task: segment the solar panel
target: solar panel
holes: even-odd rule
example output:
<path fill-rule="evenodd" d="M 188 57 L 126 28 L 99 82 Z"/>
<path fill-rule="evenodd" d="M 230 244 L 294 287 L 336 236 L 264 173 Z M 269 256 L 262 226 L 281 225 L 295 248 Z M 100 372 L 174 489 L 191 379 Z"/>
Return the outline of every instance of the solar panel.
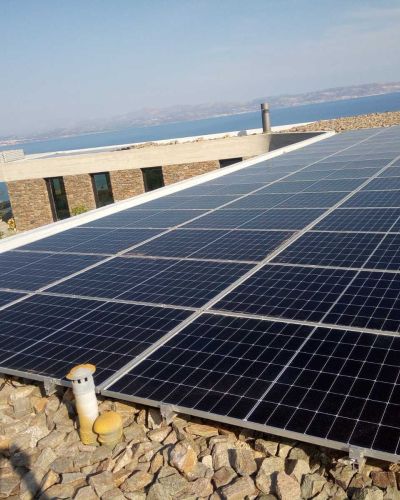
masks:
<path fill-rule="evenodd" d="M 352 271 L 336 269 L 273 265 L 267 265 L 245 281 L 214 305 L 214 309 L 282 318 L 309 321 L 319 321 L 327 313 L 355 276 L 356 272 Z"/>
<path fill-rule="evenodd" d="M 316 225 L 315 229 L 320 230 L 333 231 L 386 232 L 390 230 L 395 230 L 394 227 L 400 216 L 400 209 L 394 208 L 360 209 L 352 209 L 337 209 Z"/>
<path fill-rule="evenodd" d="M 368 178 L 373 175 L 379 171 L 381 167 L 372 167 L 368 168 L 348 168 L 339 170 L 335 170 L 329 174 L 328 179 L 347 179 L 354 178 L 352 179 L 364 178 Z"/>
<path fill-rule="evenodd" d="M 351 198 L 342 206 L 346 207 L 350 207 L 371 208 L 371 207 L 378 208 L 393 207 L 395 208 L 400 207 L 400 190 L 395 191 L 361 191 L 357 193 Z"/>
<path fill-rule="evenodd" d="M 388 178 L 390 179 L 382 178 L 377 178 L 372 180 L 364 189 L 366 191 L 372 191 L 395 190 L 399 190 L 400 188 L 400 178 L 398 177 Z"/>
<path fill-rule="evenodd" d="M 53 292 L 92 297 L 113 298 L 150 303 L 168 304 L 191 307 L 200 307 L 215 295 L 249 270 L 251 266 L 246 264 L 211 262 L 188 260 L 156 259 L 126 258 L 116 258 L 82 274 L 61 283 L 49 289 Z"/>
<path fill-rule="evenodd" d="M 379 175 L 379 178 L 385 177 L 383 178 L 390 177 L 399 177 L 400 175 L 400 165 L 391 165 L 393 166 L 389 168 Z"/>
<path fill-rule="evenodd" d="M 130 209 L 108 216 L 96 220 L 84 225 L 83 227 L 95 227 L 116 229 L 120 227 L 125 228 L 167 228 L 175 226 L 190 220 L 206 212 L 199 210 L 135 210 Z"/>
<path fill-rule="evenodd" d="M 24 252 L 14 251 L 0 254 L 0 283 L 2 288 L 6 288 L 32 291 L 37 290 L 57 280 L 84 269 L 101 261 L 103 257 L 88 255 L 70 255 L 64 254 Z"/>
<path fill-rule="evenodd" d="M 192 197 L 186 196 L 187 197 L 170 195 L 170 196 L 157 199 L 145 204 L 144 207 L 150 207 L 154 209 L 205 209 L 213 209 L 236 199 L 236 196 L 230 196 L 216 195 Z"/>
<path fill-rule="evenodd" d="M 243 418 L 249 413 L 263 393 L 295 354 L 310 333 L 311 328 L 303 325 L 288 324 L 215 315 L 205 314 L 196 319 L 192 323 L 109 388 L 110 391 L 126 394 L 134 394 L 138 397 L 147 399 L 213 413 L 220 413 L 228 417 Z"/>
<path fill-rule="evenodd" d="M 0 321 L 2 326 L 0 334 L 0 368 L 5 367 L 7 371 L 24 372 L 37 376 L 63 379 L 70 368 L 74 364 L 90 362 L 96 364 L 96 382 L 101 383 L 157 341 L 167 332 L 175 327 L 191 313 L 182 310 L 117 303 L 111 303 L 63 297 L 43 296 L 34 296 L 23 301 L 12 308 L 0 312 Z"/>
<path fill-rule="evenodd" d="M 333 206 L 341 200 L 347 194 L 342 192 L 326 192 L 324 193 L 303 193 L 295 194 L 286 199 L 279 204 L 278 208 L 329 208 Z"/>
<path fill-rule="evenodd" d="M 198 259 L 239 260 L 259 261 L 266 257 L 269 253 L 291 236 L 294 232 L 284 231 L 247 231 L 235 230 L 231 231 L 219 230 L 200 230 L 178 229 L 152 241 L 129 252 L 130 255 L 145 256 L 184 257 L 190 257 Z"/>
<path fill-rule="evenodd" d="M 359 268 L 365 264 L 386 236 L 382 234 L 345 232 L 341 233 L 329 232 L 308 232 L 287 248 L 276 257 L 272 262 L 287 263 L 295 263 L 299 265 L 333 266 Z"/>
<path fill-rule="evenodd" d="M 223 209 L 212 213 L 189 223 L 186 227 L 193 228 L 245 229 L 264 230 L 292 230 L 301 229 L 306 226 L 322 214 L 325 210 L 311 209 L 307 209 L 303 211 L 285 209 L 255 210 L 233 210 Z"/>
<path fill-rule="evenodd" d="M 0 307 L 1 307 L 18 299 L 22 297 L 24 295 L 17 293 L 13 292 L 1 291 L 0 289 Z"/>
<path fill-rule="evenodd" d="M 21 248 L 24 250 L 37 250 L 59 252 L 98 253 L 109 254 L 113 254 L 121 251 L 136 244 L 144 241 L 160 233 L 160 230 L 146 229 L 116 229 L 112 230 L 93 228 L 74 228 L 69 231 L 60 233 L 37 241 Z"/>

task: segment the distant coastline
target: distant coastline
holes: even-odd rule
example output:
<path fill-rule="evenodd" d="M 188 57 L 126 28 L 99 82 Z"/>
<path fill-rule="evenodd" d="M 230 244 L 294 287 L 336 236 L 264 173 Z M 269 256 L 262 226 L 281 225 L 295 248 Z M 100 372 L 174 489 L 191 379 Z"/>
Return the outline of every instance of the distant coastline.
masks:
<path fill-rule="evenodd" d="M 128 144 L 159 140 L 251 129 L 261 127 L 261 118 L 259 110 L 248 113 L 241 112 L 236 114 L 204 119 L 141 127 L 127 127 L 111 131 L 80 134 L 61 138 L 54 138 L 47 140 L 20 142 L 12 148 L 23 148 L 26 154 L 42 153 L 54 151 L 61 151 Z M 343 99 L 315 104 L 308 104 L 283 108 L 275 108 L 271 106 L 271 120 L 273 125 L 284 125 L 374 113 L 400 110 L 400 92 L 388 94 L 382 94 L 352 99 Z M 10 148 L 10 146 L 0 146 L 0 150 Z"/>
<path fill-rule="evenodd" d="M 27 136 L 11 136 L 0 138 L 0 146 L 3 150 L 5 146 L 15 147 L 20 144 L 38 141 L 49 141 L 55 139 L 66 139 L 81 136 L 117 132 L 125 128 L 132 127 L 144 128 L 170 124 L 174 124 L 200 120 L 243 115 L 253 112 L 257 109 L 260 103 L 265 101 L 269 102 L 272 109 L 277 110 L 331 102 L 336 102 L 390 94 L 400 91 L 400 81 L 390 83 L 377 83 L 333 88 L 312 92 L 290 95 L 261 97 L 245 103 L 219 103 L 196 105 L 175 106 L 168 108 L 148 110 L 144 109 L 111 118 L 107 120 L 99 120 L 82 123 L 68 129 L 59 129 Z"/>

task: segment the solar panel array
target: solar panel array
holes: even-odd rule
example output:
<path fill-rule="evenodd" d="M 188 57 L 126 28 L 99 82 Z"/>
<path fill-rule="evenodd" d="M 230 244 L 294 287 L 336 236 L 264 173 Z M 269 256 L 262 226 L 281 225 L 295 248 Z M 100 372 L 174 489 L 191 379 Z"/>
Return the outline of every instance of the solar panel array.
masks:
<path fill-rule="evenodd" d="M 0 255 L 0 371 L 40 379 L 52 378 L 61 381 L 73 363 L 90 362 L 97 364 L 96 383 L 104 394 L 155 405 L 168 404 L 181 411 L 334 447 L 355 446 L 365 448 L 367 455 L 396 460 L 400 455 L 400 313 L 400 160 L 400 127 L 347 132 L 296 151 L 258 163 L 201 184 L 113 214 Z"/>

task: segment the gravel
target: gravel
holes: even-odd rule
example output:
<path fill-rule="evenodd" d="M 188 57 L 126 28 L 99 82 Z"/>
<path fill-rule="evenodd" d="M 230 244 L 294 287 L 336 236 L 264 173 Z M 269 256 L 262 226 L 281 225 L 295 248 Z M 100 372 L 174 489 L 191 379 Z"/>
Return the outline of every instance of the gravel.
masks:
<path fill-rule="evenodd" d="M 347 131 L 367 128 L 388 127 L 398 125 L 400 125 L 400 111 L 395 112 L 377 113 L 362 115 L 346 117 L 328 120 L 324 120 L 311 123 L 307 125 L 295 127 L 284 131 L 285 133 L 292 132 L 326 131 L 344 132 Z"/>

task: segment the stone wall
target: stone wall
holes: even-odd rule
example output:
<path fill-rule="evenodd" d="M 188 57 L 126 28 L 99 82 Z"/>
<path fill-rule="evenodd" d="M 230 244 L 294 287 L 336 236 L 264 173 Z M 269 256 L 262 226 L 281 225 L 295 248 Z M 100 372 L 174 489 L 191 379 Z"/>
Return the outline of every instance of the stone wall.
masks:
<path fill-rule="evenodd" d="M 219 161 L 217 160 L 203 162 L 189 163 L 170 165 L 163 166 L 162 170 L 163 170 L 164 181 L 165 185 L 171 184 L 199 175 L 218 169 L 219 169 Z"/>
<path fill-rule="evenodd" d="M 96 204 L 92 184 L 91 176 L 88 174 L 80 174 L 82 175 L 64 176 L 64 183 L 70 211 L 72 213 L 75 208 L 82 206 L 89 210 L 96 208 Z"/>
<path fill-rule="evenodd" d="M 114 199 L 116 201 L 122 200 L 144 193 L 144 186 L 142 173 L 140 169 L 133 169 L 127 170 L 110 171 L 110 177 Z"/>
<path fill-rule="evenodd" d="M 8 188 L 10 200 L 14 217 L 16 222 L 16 226 L 19 231 L 29 230 L 53 222 L 53 216 L 45 179 L 32 179 L 24 181 L 13 181 L 8 183 Z"/>

